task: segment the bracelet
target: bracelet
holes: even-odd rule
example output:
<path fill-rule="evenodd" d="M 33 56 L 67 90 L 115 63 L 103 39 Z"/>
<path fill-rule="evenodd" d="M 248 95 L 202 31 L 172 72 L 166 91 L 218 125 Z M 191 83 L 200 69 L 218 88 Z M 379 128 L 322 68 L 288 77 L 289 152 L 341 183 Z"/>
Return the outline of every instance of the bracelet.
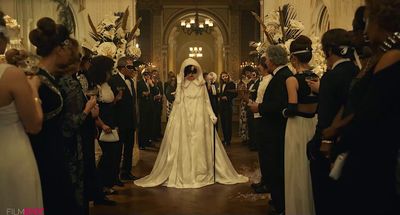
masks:
<path fill-rule="evenodd" d="M 34 101 L 40 104 L 41 105 L 42 104 L 42 100 L 38 97 L 34 97 Z"/>

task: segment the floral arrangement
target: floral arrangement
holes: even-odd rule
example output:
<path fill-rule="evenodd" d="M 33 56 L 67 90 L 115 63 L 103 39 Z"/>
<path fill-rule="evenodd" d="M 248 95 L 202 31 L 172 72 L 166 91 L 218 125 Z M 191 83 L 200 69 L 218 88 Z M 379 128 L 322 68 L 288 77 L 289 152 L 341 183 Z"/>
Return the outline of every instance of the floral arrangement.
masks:
<path fill-rule="evenodd" d="M 8 36 L 10 40 L 8 49 L 11 48 L 21 49 L 23 48 L 22 46 L 21 39 L 19 35 L 20 31 L 20 27 L 21 28 L 16 19 L 13 18 L 8 15 L 6 15 L 3 17 L 6 23 L 7 33 L 8 31 Z"/>
<path fill-rule="evenodd" d="M 141 51 L 137 44 L 135 43 L 134 39 L 140 35 L 140 30 L 138 27 L 141 21 L 141 18 L 138 19 L 136 24 L 131 31 L 127 31 L 126 26 L 129 13 L 128 7 L 124 13 L 114 13 L 114 16 L 107 17 L 100 22 L 97 26 L 94 26 L 89 14 L 88 19 L 92 32 L 90 32 L 90 36 L 95 40 L 95 44 L 91 46 L 90 50 L 96 55 L 101 55 L 108 56 L 116 60 L 124 56 L 130 56 L 137 59 L 141 56 Z M 87 40 L 83 42 L 87 49 L 89 45 L 85 45 L 89 42 Z"/>
<path fill-rule="evenodd" d="M 323 73 L 327 70 L 325 55 L 322 49 L 322 45 L 319 37 L 315 36 L 311 36 L 310 38 L 312 41 L 312 52 L 313 56 L 311 62 L 310 60 L 310 64 L 313 68 L 314 73 L 318 75 L 320 77 L 322 77 Z"/>
<path fill-rule="evenodd" d="M 289 52 L 290 45 L 293 40 L 300 36 L 304 29 L 304 25 L 299 21 L 295 19 L 297 15 L 292 5 L 286 4 L 281 8 L 266 15 L 263 22 L 261 19 L 256 13 L 252 12 L 253 15 L 256 19 L 261 25 L 266 36 L 266 41 L 261 42 L 257 42 L 251 41 L 249 44 L 250 47 L 254 47 L 256 49 L 249 53 L 252 55 L 256 54 L 259 56 L 263 54 L 270 45 L 276 45 L 278 44 L 284 47 Z M 310 63 L 310 65 L 314 68 L 313 71 L 320 76 L 322 76 L 323 72 L 326 71 L 326 65 L 325 58 L 324 54 L 322 50 L 322 46 L 319 38 L 315 36 L 311 36 L 313 53 L 313 57 Z"/>
<path fill-rule="evenodd" d="M 266 49 L 270 45 L 275 45 L 279 44 L 283 46 L 288 50 L 291 42 L 299 36 L 300 36 L 304 29 L 304 25 L 299 21 L 295 19 L 297 15 L 294 9 L 290 4 L 286 4 L 281 8 L 266 15 L 263 21 L 256 13 L 252 12 L 253 16 L 259 21 L 262 27 L 267 40 L 263 42 L 257 43 L 251 43 L 250 46 L 255 47 L 257 52 L 262 54 Z"/>

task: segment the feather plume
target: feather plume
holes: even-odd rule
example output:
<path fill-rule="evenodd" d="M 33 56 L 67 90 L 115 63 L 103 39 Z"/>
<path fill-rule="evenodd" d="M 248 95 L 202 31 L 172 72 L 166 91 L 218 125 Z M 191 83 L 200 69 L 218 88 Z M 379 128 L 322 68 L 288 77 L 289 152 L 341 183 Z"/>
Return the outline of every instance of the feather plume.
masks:
<path fill-rule="evenodd" d="M 136 31 L 138 28 L 142 20 L 142 19 L 143 18 L 139 17 L 135 25 L 132 29 L 129 35 L 129 37 L 127 41 L 127 43 L 128 43 L 133 40 L 135 36 L 134 36 Z"/>
<path fill-rule="evenodd" d="M 267 29 L 264 23 L 258 15 L 259 14 L 254 13 L 256 12 L 251 11 L 251 13 L 260 24 L 262 27 L 265 35 L 268 41 L 271 45 L 274 44 L 272 36 L 268 33 Z"/>
<path fill-rule="evenodd" d="M 92 30 L 91 35 L 92 38 L 97 41 L 98 39 L 99 41 L 99 36 L 97 32 L 96 28 L 93 23 L 89 14 L 88 15 L 88 21 L 90 26 Z"/>
<path fill-rule="evenodd" d="M 126 30 L 126 27 L 129 14 L 129 5 L 126 9 L 122 19 L 121 26 L 123 30 Z"/>

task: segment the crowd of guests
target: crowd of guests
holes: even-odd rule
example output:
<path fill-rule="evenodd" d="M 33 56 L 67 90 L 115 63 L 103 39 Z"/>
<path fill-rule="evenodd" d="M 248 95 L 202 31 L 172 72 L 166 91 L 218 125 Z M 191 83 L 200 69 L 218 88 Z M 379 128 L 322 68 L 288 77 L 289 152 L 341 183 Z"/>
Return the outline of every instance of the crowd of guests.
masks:
<path fill-rule="evenodd" d="M 314 74 L 309 63 L 312 57 L 312 41 L 304 35 L 300 36 L 291 43 L 289 53 L 279 45 L 271 45 L 261 57 L 258 68 L 262 77 L 257 86 L 257 95 L 248 101 L 248 106 L 254 115 L 248 118 L 250 140 L 254 140 L 258 148 L 261 174 L 261 182 L 252 185 L 256 193 L 270 193 L 271 199 L 269 203 L 272 214 L 399 214 L 400 197 L 399 186 L 399 163 L 399 142 L 397 138 L 400 104 L 396 85 L 400 80 L 399 24 L 400 2 L 396 0 L 366 0 L 366 6 L 361 7 L 356 11 L 353 23 L 353 31 L 349 32 L 343 29 L 330 29 L 322 35 L 321 41 L 328 68 L 321 78 Z M 295 71 L 289 71 L 288 62 L 289 61 Z"/>
<path fill-rule="evenodd" d="M 89 202 L 93 201 L 95 205 L 116 205 L 114 201 L 108 199 L 107 195 L 118 193 L 113 186 L 124 186 L 124 181 L 137 179 L 132 173 L 133 148 L 136 131 L 139 138 L 140 149 L 153 146 L 152 141 L 161 139 L 161 116 L 164 90 L 157 70 L 142 69 L 140 62 L 128 57 L 122 57 L 116 61 L 106 56 L 81 56 L 79 42 L 72 38 L 65 26 L 57 24 L 51 19 L 46 17 L 39 20 L 35 29 L 29 33 L 29 40 L 36 48 L 36 52 L 41 58 L 36 72 L 26 73 L 9 64 L 18 65 L 19 59 L 26 59 L 26 53 L 13 50 L 6 52 L 8 64 L 2 63 L 1 72 L 7 81 L 16 85 L 5 85 L 4 92 L 12 92 L 11 96 L 17 104 L 16 110 L 28 135 L 24 134 L 19 138 L 29 143 L 27 152 L 32 151 L 27 157 L 31 156 L 34 160 L 27 160 L 26 165 L 15 163 L 5 168 L 10 169 L 31 169 L 27 173 L 36 177 L 27 183 L 15 174 L 10 175 L 9 179 L 17 186 L 8 201 L 1 205 L 1 210 L 8 208 L 44 208 L 44 214 L 89 214 Z M 103 151 L 97 167 L 95 159 L 95 143 L 96 139 Z M 8 42 L 6 32 L 0 34 L 2 48 Z M 9 111 L 3 111 L 0 119 L 7 119 Z M 31 188 L 23 190 L 22 182 Z M 2 97 L 2 104 L 11 99 Z M 13 92 L 13 86 L 20 87 Z M 1 187 L 7 186 L 2 181 Z M 113 71 L 115 63 L 117 71 Z M 15 156 L 14 152 L 8 156 Z M 4 153 L 10 152 L 4 149 Z M 3 20 L 0 24 L 4 26 Z"/>
<path fill-rule="evenodd" d="M 241 78 L 236 85 L 227 73 L 222 71 L 218 84 L 216 73 L 205 74 L 210 101 L 215 115 L 219 114 L 223 135 L 223 141 L 226 146 L 231 145 L 233 101 L 238 96 L 240 103 L 240 138 L 249 144 L 250 149 L 258 151 L 261 175 L 261 181 L 251 185 L 256 193 L 270 193 L 270 214 L 398 214 L 400 201 L 396 178 L 400 143 L 397 138 L 400 104 L 399 94 L 396 86 L 400 81 L 400 0 L 366 0 L 366 6 L 358 9 L 353 22 L 353 31 L 349 32 L 343 29 L 331 29 L 322 35 L 321 41 L 328 68 L 321 78 L 316 75 L 309 64 L 312 58 L 312 41 L 302 34 L 290 44 L 289 54 L 281 45 L 271 45 L 260 58 L 257 69 L 245 67 Z M 168 74 L 168 80 L 163 86 L 157 71 L 139 67 L 140 63 L 129 57 L 121 57 L 117 62 L 105 56 L 88 57 L 80 55 L 78 43 L 63 25 L 57 25 L 51 18 L 42 18 L 37 23 L 37 27 L 29 33 L 29 39 L 41 58 L 35 75 L 27 74 L 12 66 L 0 64 L 0 110 L 0 127 L 2 143 L 10 138 L 23 142 L 30 142 L 29 150 L 25 151 L 27 162 L 2 163 L 2 169 L 28 169 L 33 178 L 22 177 L 11 171 L 8 178 L 18 185 L 8 196 L 14 206 L 44 208 L 45 214 L 89 214 L 89 200 L 97 204 L 116 205 L 106 196 L 115 193 L 112 186 L 125 186 L 123 181 L 137 179 L 132 173 L 133 146 L 136 131 L 141 149 L 154 146 L 152 142 L 161 138 L 161 117 L 164 94 L 167 101 L 167 117 L 172 109 L 176 87 L 176 76 L 172 72 Z M 5 134 L 9 132 L 9 115 L 18 114 L 18 122 L 25 132 Z M 4 52 L 7 42 L 4 20 L 0 20 L 0 51 Z M 96 138 L 102 150 L 102 155 L 96 168 L 94 148 Z M 8 182 L 2 181 L 0 186 L 6 189 Z M 16 112 L 8 111 L 15 106 L 8 106 L 15 103 Z M 117 71 L 112 73 L 116 62 Z M 288 69 L 289 62 L 294 70 Z M 13 56 L 22 55 L 18 51 Z"/>

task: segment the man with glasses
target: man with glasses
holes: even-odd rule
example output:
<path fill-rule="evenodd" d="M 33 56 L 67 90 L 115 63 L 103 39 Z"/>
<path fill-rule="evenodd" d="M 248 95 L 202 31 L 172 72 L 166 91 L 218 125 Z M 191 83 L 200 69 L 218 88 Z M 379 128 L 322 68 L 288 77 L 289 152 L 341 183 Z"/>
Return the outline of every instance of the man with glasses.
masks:
<path fill-rule="evenodd" d="M 122 166 L 121 170 L 120 175 L 121 180 L 135 180 L 138 178 L 131 174 L 133 150 L 135 129 L 137 120 L 136 119 L 136 95 L 135 91 L 134 82 L 131 78 L 134 76 L 135 68 L 133 64 L 133 60 L 128 57 L 123 57 L 118 60 L 117 65 L 118 73 L 112 76 L 110 80 L 109 79 L 109 84 L 115 96 L 122 92 L 122 98 L 115 103 L 114 110 L 115 123 L 118 128 L 119 133 L 119 137 L 121 146 L 117 156 L 120 157 L 122 153 L 122 145 L 123 147 L 123 157 Z"/>

